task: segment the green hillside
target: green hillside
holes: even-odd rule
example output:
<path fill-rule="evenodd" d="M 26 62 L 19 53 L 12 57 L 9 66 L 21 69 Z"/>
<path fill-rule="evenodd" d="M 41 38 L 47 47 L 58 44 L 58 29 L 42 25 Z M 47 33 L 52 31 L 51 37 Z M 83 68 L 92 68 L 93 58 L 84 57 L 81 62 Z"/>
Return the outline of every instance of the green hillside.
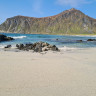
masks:
<path fill-rule="evenodd" d="M 7 19 L 4 23 L 0 25 L 0 31 L 3 32 L 19 33 L 38 34 L 96 34 L 96 19 L 90 18 L 92 17 L 87 16 L 83 13 L 80 11 L 73 8 L 69 10 L 67 10 L 57 15 L 48 17 L 40 18 L 29 17 L 23 16 L 17 16 L 10 18 Z"/>

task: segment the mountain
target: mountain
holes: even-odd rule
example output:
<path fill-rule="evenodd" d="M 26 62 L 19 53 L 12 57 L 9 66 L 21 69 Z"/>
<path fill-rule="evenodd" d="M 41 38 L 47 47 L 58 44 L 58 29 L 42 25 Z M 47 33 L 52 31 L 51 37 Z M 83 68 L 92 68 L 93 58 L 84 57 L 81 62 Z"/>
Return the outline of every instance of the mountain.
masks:
<path fill-rule="evenodd" d="M 61 13 L 57 15 L 53 16 L 46 17 L 40 18 L 31 17 L 21 16 L 17 16 L 10 18 L 7 19 L 4 23 L 0 25 L 0 31 L 3 32 L 20 33 L 37 34 L 96 34 L 96 19 L 94 19 L 86 15 L 80 11 L 73 8 L 72 9 L 64 11 Z"/>

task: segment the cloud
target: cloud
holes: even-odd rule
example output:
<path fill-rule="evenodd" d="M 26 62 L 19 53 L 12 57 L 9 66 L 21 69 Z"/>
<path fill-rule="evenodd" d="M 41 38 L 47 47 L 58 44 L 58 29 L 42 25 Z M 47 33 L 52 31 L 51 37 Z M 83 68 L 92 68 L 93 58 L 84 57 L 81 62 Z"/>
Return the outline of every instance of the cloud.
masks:
<path fill-rule="evenodd" d="M 43 13 L 42 10 L 42 4 L 43 4 L 42 0 L 35 0 L 33 3 L 33 10 L 35 13 L 42 14 Z"/>
<path fill-rule="evenodd" d="M 92 3 L 86 0 L 57 0 L 57 4 L 62 5 L 74 7 L 79 7 L 80 5 Z"/>

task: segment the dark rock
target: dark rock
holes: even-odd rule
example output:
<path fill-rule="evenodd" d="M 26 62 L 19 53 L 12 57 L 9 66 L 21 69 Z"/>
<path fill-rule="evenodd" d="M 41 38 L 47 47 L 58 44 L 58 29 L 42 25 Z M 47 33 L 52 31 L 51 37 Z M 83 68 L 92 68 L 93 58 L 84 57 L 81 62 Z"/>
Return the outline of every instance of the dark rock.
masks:
<path fill-rule="evenodd" d="M 6 37 L 5 35 L 0 34 L 0 42 L 3 41 L 5 41 Z"/>
<path fill-rule="evenodd" d="M 59 51 L 59 50 L 54 44 L 51 48 L 52 51 Z"/>
<path fill-rule="evenodd" d="M 38 42 L 34 50 L 36 52 L 42 52 L 42 44 L 40 43 L 39 45 Z"/>
<path fill-rule="evenodd" d="M 25 45 L 21 44 L 18 46 L 22 49 L 24 46 Z"/>
<path fill-rule="evenodd" d="M 25 46 L 27 47 L 32 46 L 34 45 L 32 44 L 26 44 Z"/>
<path fill-rule="evenodd" d="M 19 44 L 16 44 L 16 47 L 19 48 Z"/>
<path fill-rule="evenodd" d="M 83 42 L 83 40 L 77 40 L 77 42 Z"/>
<path fill-rule="evenodd" d="M 0 42 L 5 41 L 15 40 L 13 38 L 5 36 L 5 35 L 0 34 Z"/>
<path fill-rule="evenodd" d="M 55 45 L 51 45 L 45 42 L 37 42 L 33 44 L 24 44 L 26 45 L 20 44 L 21 45 L 16 44 L 16 47 L 20 50 L 27 50 L 25 51 L 33 50 L 35 52 L 39 52 L 51 50 L 54 51 L 59 51 L 59 50 Z"/>
<path fill-rule="evenodd" d="M 58 41 L 60 39 L 55 39 Z"/>
<path fill-rule="evenodd" d="M 6 37 L 6 39 L 7 41 L 14 40 L 14 39 L 10 37 Z"/>
<path fill-rule="evenodd" d="M 86 41 L 96 41 L 96 39 L 89 39 Z"/>
<path fill-rule="evenodd" d="M 24 47 L 30 50 L 34 49 L 33 48 L 33 44 L 26 44 Z"/>
<path fill-rule="evenodd" d="M 24 45 L 22 44 L 18 45 L 17 43 L 16 46 L 19 50 L 23 50 L 24 49 Z"/>
<path fill-rule="evenodd" d="M 10 45 L 8 45 L 4 48 L 11 48 L 13 46 Z"/>

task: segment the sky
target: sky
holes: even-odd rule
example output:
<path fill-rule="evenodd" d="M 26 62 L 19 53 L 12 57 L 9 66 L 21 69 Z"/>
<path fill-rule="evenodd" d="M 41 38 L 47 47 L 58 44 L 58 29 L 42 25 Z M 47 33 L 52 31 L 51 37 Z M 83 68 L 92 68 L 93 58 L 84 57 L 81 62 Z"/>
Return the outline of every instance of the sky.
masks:
<path fill-rule="evenodd" d="M 81 11 L 87 15 L 96 19 L 96 0 L 0 0 L 0 24 L 2 23 L 8 18 L 19 15 L 33 17 L 43 17 L 52 16 L 60 13 L 66 10 L 73 8 L 77 9 Z"/>

